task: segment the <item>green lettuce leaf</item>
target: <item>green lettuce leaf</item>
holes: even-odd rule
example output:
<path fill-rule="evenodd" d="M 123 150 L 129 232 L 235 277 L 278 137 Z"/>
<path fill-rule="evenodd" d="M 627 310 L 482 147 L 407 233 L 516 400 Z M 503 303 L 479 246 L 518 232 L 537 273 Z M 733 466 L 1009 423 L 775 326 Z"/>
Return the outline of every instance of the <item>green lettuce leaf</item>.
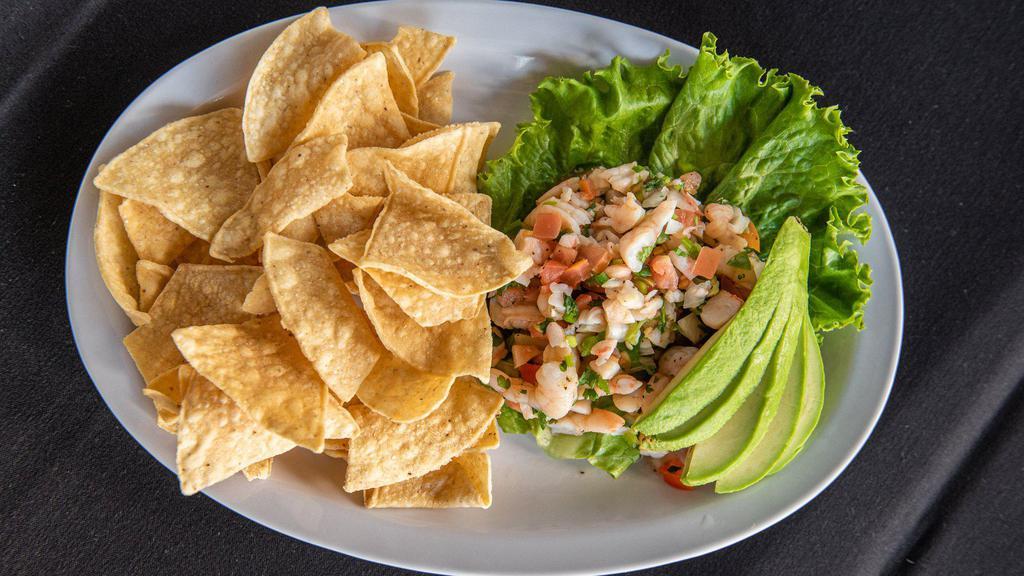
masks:
<path fill-rule="evenodd" d="M 857 254 L 852 250 L 850 241 L 839 238 L 842 223 L 837 209 L 833 207 L 824 233 L 812 237 L 810 258 L 809 295 L 810 313 L 814 330 L 820 332 L 833 330 L 851 324 L 862 330 L 864 309 L 870 296 L 870 287 L 872 283 L 870 266 L 858 263 Z"/>
<path fill-rule="evenodd" d="M 636 66 L 617 56 L 608 67 L 585 73 L 581 79 L 549 77 L 543 80 L 531 97 L 532 121 L 519 126 L 514 144 L 504 156 L 489 162 L 479 177 L 479 189 L 493 199 L 492 226 L 511 234 L 518 228 L 520 219 L 532 209 L 536 198 L 572 171 L 581 167 L 599 165 L 611 166 L 645 158 L 682 83 L 680 66 L 669 66 L 667 53 L 648 66 Z"/>
<path fill-rule="evenodd" d="M 702 177 L 702 190 L 710 190 L 725 176 L 754 139 L 758 137 L 788 101 L 791 90 L 789 76 L 778 75 L 776 70 L 765 70 L 753 59 L 729 56 L 727 51 L 719 55 L 716 50 L 716 36 L 706 32 L 695 64 L 687 71 L 686 80 L 670 109 L 650 154 L 649 164 L 655 171 L 674 176 L 691 171 L 698 171 Z"/>

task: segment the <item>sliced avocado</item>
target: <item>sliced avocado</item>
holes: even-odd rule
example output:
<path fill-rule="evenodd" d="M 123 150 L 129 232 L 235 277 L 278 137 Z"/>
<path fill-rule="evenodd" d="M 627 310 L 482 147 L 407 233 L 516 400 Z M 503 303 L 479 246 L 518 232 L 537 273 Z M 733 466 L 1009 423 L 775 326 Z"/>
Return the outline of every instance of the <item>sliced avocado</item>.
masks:
<path fill-rule="evenodd" d="M 803 386 L 804 390 L 795 432 L 786 445 L 782 455 L 771 468 L 768 474 L 774 474 L 783 468 L 800 452 L 818 423 L 824 401 L 825 379 L 820 349 L 808 317 L 803 324 L 802 344 L 806 350 L 803 368 Z"/>
<path fill-rule="evenodd" d="M 738 462 L 716 480 L 715 493 L 727 493 L 739 491 L 752 485 L 767 476 L 772 468 L 780 459 L 789 441 L 795 435 L 805 393 L 804 388 L 805 381 L 804 374 L 808 356 L 803 334 L 803 324 L 809 321 L 806 311 L 799 318 L 801 324 L 796 335 L 797 347 L 777 411 L 762 439 L 750 454 Z"/>
<path fill-rule="evenodd" d="M 770 257 L 750 297 L 730 323 L 719 331 L 720 338 L 691 368 L 678 374 L 657 399 L 653 409 L 639 418 L 632 428 L 637 432 L 649 436 L 672 431 L 687 422 L 722 394 L 740 373 L 748 358 L 760 342 L 781 300 L 799 288 L 794 281 L 802 262 L 806 263 L 809 246 L 809 235 L 797 219 L 790 217 L 783 225 L 779 232 Z"/>
<path fill-rule="evenodd" d="M 749 355 L 742 369 L 722 394 L 689 420 L 672 430 L 642 439 L 641 446 L 646 449 L 658 451 L 675 450 L 702 442 L 716 434 L 740 410 L 748 396 L 752 394 L 764 377 L 778 347 L 789 319 L 792 299 L 787 297 L 776 310 L 766 330 L 755 348 Z"/>

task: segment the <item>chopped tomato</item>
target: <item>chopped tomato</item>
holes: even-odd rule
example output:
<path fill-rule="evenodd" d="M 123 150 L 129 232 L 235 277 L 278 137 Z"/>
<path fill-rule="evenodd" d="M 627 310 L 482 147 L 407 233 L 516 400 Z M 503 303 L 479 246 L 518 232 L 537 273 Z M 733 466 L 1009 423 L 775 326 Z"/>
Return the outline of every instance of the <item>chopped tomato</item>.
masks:
<path fill-rule="evenodd" d="M 699 222 L 699 212 L 695 212 L 692 208 L 677 208 L 675 211 L 676 218 L 686 227 L 696 226 Z"/>
<path fill-rule="evenodd" d="M 692 284 L 691 280 L 684 275 L 680 275 L 678 281 L 678 287 L 680 290 L 684 290 Z"/>
<path fill-rule="evenodd" d="M 580 190 L 579 195 L 583 200 L 590 201 L 597 197 L 598 194 L 595 187 L 590 183 L 589 179 L 583 178 L 579 180 Z"/>
<path fill-rule="evenodd" d="M 576 297 L 575 301 L 578 309 L 581 313 L 582 312 L 589 309 L 596 298 L 594 294 L 590 293 L 583 293 Z"/>
<path fill-rule="evenodd" d="M 553 251 L 552 258 L 568 266 L 572 264 L 576 259 L 577 251 L 575 248 L 571 248 L 558 244 Z"/>
<path fill-rule="evenodd" d="M 537 371 L 540 369 L 540 365 L 528 363 L 518 367 L 519 373 L 523 380 L 532 384 L 537 384 L 536 375 Z"/>
<path fill-rule="evenodd" d="M 760 239 L 759 234 L 753 222 L 749 222 L 747 230 L 739 235 L 747 242 L 747 246 L 756 252 L 760 252 Z"/>
<path fill-rule="evenodd" d="M 567 270 L 567 265 L 553 259 L 545 262 L 539 274 L 540 280 L 542 285 L 547 285 L 561 280 L 563 273 Z"/>
<path fill-rule="evenodd" d="M 650 261 L 650 266 L 654 283 L 656 288 L 662 291 L 668 291 L 676 288 L 679 281 L 679 275 L 672 262 L 669 256 L 665 254 L 661 254 L 653 257 Z"/>
<path fill-rule="evenodd" d="M 526 301 L 526 288 L 520 285 L 515 285 L 503 289 L 495 296 L 495 300 L 503 307 L 507 307 Z"/>
<path fill-rule="evenodd" d="M 513 365 L 518 368 L 541 354 L 541 350 L 534 346 L 530 345 L 525 345 L 513 344 L 511 348 L 513 359 Z"/>
<path fill-rule="evenodd" d="M 664 463 L 659 467 L 659 472 L 665 482 L 674 488 L 689 491 L 695 488 L 683 483 L 682 479 L 685 472 L 685 464 L 682 458 L 674 456 L 665 459 Z"/>
<path fill-rule="evenodd" d="M 590 262 L 584 258 L 579 260 L 561 273 L 560 280 L 562 283 L 566 284 L 575 289 L 583 281 L 590 276 Z"/>
<path fill-rule="evenodd" d="M 561 230 L 562 219 L 559 215 L 551 212 L 542 212 L 537 214 L 532 232 L 534 237 L 546 240 L 551 240 L 557 238 Z"/>
<path fill-rule="evenodd" d="M 723 252 L 719 250 L 705 246 L 703 246 L 700 251 L 696 260 L 692 268 L 693 275 L 709 279 L 713 278 L 717 269 L 719 263 L 723 256 Z"/>
<path fill-rule="evenodd" d="M 579 250 L 580 254 L 590 263 L 593 274 L 601 273 L 608 265 L 611 259 L 611 253 L 601 245 L 596 243 L 582 245 Z"/>

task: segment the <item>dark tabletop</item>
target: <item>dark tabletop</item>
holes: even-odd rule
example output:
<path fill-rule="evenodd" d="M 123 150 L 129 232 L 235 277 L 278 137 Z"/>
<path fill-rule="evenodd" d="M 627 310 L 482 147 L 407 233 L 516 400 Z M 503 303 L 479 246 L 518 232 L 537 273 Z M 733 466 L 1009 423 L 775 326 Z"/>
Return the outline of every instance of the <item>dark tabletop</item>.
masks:
<path fill-rule="evenodd" d="M 889 405 L 863 451 L 834 485 L 779 525 L 724 550 L 643 574 L 869 574 L 913 572 L 941 574 L 1009 574 L 1024 571 L 1024 392 L 1024 336 L 1017 328 L 1024 319 L 1024 144 L 1024 5 L 1012 1 L 844 2 L 630 2 L 559 2 L 695 44 L 704 30 L 713 30 L 731 51 L 806 76 L 824 88 L 827 102 L 840 102 L 864 166 L 891 223 L 902 261 L 907 313 L 902 357 Z M 0 422 L 0 572 L 7 574 L 396 574 L 401 572 L 304 544 L 249 521 L 203 496 L 182 497 L 172 476 L 119 426 L 96 392 L 76 354 L 65 309 L 63 263 L 69 215 L 79 182 L 93 150 L 122 109 L 144 88 L 176 63 L 219 40 L 264 22 L 308 10 L 308 3 L 270 0 L 220 2 L 91 0 L 77 4 L 53 0 L 6 0 L 0 4 Z"/>

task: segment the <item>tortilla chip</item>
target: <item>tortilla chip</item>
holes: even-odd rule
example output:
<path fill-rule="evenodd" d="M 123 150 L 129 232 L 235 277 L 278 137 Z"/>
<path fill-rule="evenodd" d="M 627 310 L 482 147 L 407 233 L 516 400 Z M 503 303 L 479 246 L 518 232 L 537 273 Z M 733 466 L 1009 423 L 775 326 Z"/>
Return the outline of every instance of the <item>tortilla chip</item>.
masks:
<path fill-rule="evenodd" d="M 314 243 L 319 239 L 320 235 L 313 213 L 306 216 L 294 220 L 280 231 L 280 235 L 285 237 L 304 242 Z"/>
<path fill-rule="evenodd" d="M 442 125 L 449 124 L 452 113 L 452 85 L 454 78 L 454 74 L 448 70 L 435 75 L 425 82 L 418 90 L 419 111 L 418 118 L 427 122 Z"/>
<path fill-rule="evenodd" d="M 377 53 L 354 65 L 337 77 L 318 104 L 310 120 L 291 146 L 297 146 L 319 137 L 340 134 L 346 135 L 352 149 L 370 146 L 394 147 L 408 139 L 409 134 L 388 83 L 388 69 L 384 54 Z"/>
<path fill-rule="evenodd" d="M 357 269 L 354 274 L 364 308 L 385 347 L 398 357 L 422 371 L 440 375 L 471 375 L 485 380 L 489 377 L 491 356 L 490 321 L 484 303 L 479 305 L 477 314 L 472 318 L 430 327 L 422 327 L 406 314 L 401 309 L 370 276 Z"/>
<path fill-rule="evenodd" d="M 294 220 L 308 216 L 348 190 L 352 182 L 346 162 L 346 139 L 344 135 L 333 135 L 315 139 L 288 151 L 284 158 L 273 166 L 266 181 L 258 185 L 245 205 L 227 220 L 211 242 L 210 255 L 223 260 L 231 260 L 252 254 L 262 245 L 263 235 L 268 232 L 279 232 Z"/>
<path fill-rule="evenodd" d="M 329 441 L 331 446 L 337 446 L 337 442 L 351 438 L 359 433 L 359 428 L 352 416 L 342 405 L 342 404 L 333 394 L 329 394 L 325 410 L 324 422 L 325 426 L 325 450 Z"/>
<path fill-rule="evenodd" d="M 439 124 L 433 123 L 403 112 L 402 117 L 411 136 L 414 136 L 435 130 L 441 127 Z"/>
<path fill-rule="evenodd" d="M 428 80 L 441 65 L 447 53 L 456 43 L 456 37 L 443 35 L 420 28 L 408 26 L 400 26 L 397 33 L 390 43 L 395 46 L 409 68 L 416 86 L 421 86 Z"/>
<path fill-rule="evenodd" d="M 265 269 L 271 291 L 283 325 L 293 334 L 302 350 L 325 383 L 344 403 L 352 398 L 382 352 L 370 324 L 345 287 L 326 250 L 314 244 L 300 242 L 268 233 L 263 254 Z"/>
<path fill-rule="evenodd" d="M 420 477 L 389 485 L 364 491 L 364 505 L 368 508 L 489 508 L 491 504 L 491 473 L 490 458 L 486 453 L 468 452 L 457 457 L 440 469 Z"/>
<path fill-rule="evenodd" d="M 383 198 L 374 196 L 356 196 L 347 194 L 333 200 L 314 214 L 321 235 L 328 244 L 359 231 L 369 229 L 383 206 Z"/>
<path fill-rule="evenodd" d="M 242 122 L 246 151 L 251 162 L 258 162 L 280 156 L 307 124 L 321 98 L 339 74 L 364 58 L 365 53 L 355 40 L 333 28 L 328 11 L 322 6 L 291 23 L 274 41 L 262 56 L 251 77 L 246 91 L 244 116 Z"/>
<path fill-rule="evenodd" d="M 227 395 L 202 376 L 195 375 L 182 402 L 177 439 L 177 468 L 182 494 L 190 495 L 229 477 L 245 467 L 290 450 L 295 444 L 267 430 L 248 415 Z"/>
<path fill-rule="evenodd" d="M 382 42 L 363 43 L 362 48 L 371 54 L 379 52 L 383 54 L 386 60 L 388 81 L 393 96 L 401 112 L 415 117 L 419 112 L 417 92 L 416 86 L 410 71 L 400 53 L 390 44 Z"/>
<path fill-rule="evenodd" d="M 398 149 L 382 148 L 370 148 L 354 149 L 349 152 L 348 160 L 353 179 L 351 194 L 361 196 L 387 196 L 388 190 L 385 178 L 386 164 L 390 162 L 417 183 L 440 194 L 477 193 L 476 175 L 486 155 L 487 147 L 501 126 L 497 123 L 466 123 L 446 126 L 417 136 L 407 141 Z"/>
<path fill-rule="evenodd" d="M 492 207 L 492 198 L 488 195 L 477 193 L 456 193 L 452 194 L 448 194 L 447 197 L 466 208 L 479 220 L 485 224 L 490 225 L 491 221 Z"/>
<path fill-rule="evenodd" d="M 377 414 L 364 405 L 351 406 L 350 411 L 360 427 L 360 434 L 349 441 L 348 466 L 343 489 L 348 492 L 379 487 L 422 476 L 443 466 L 478 442 L 495 416 L 503 401 L 499 394 L 468 378 L 460 378 L 454 384 L 446 400 L 427 417 L 412 423 L 397 423 Z"/>
<path fill-rule="evenodd" d="M 143 391 L 143 395 L 152 400 L 157 413 L 157 423 L 160 428 L 172 434 L 177 434 L 180 411 L 184 396 L 191 382 L 191 378 L 194 373 L 190 366 L 183 364 L 162 374 L 147 384 L 147 386 Z"/>
<path fill-rule="evenodd" d="M 252 289 L 246 296 L 242 306 L 242 310 L 252 315 L 261 316 L 273 313 L 277 311 L 269 286 L 268 280 L 264 272 L 254 283 Z"/>
<path fill-rule="evenodd" d="M 347 460 L 349 444 L 349 439 L 325 439 L 325 449 L 323 454 L 330 457 L 340 459 Z"/>
<path fill-rule="evenodd" d="M 126 233 L 118 211 L 122 198 L 100 190 L 99 207 L 94 231 L 94 242 L 97 264 L 104 283 L 117 304 L 121 307 L 136 326 L 147 324 L 150 320 L 150 315 L 139 309 L 139 288 L 136 272 L 137 255 Z"/>
<path fill-rule="evenodd" d="M 208 114 L 186 118 L 166 125 L 116 157 L 100 171 L 94 182 L 99 189 L 154 206 L 166 218 L 199 238 L 210 240 L 227 218 L 242 207 L 258 182 L 258 172 L 255 166 L 247 161 L 240 128 L 242 112 L 236 108 L 226 108 Z"/>
<path fill-rule="evenodd" d="M 242 471 L 247 480 L 247 481 L 260 480 L 264 480 L 269 478 L 272 470 L 273 458 L 268 458 L 246 466 Z"/>
<path fill-rule="evenodd" d="M 162 264 L 169 264 L 190 244 L 197 239 L 187 231 L 164 217 L 157 208 L 134 200 L 126 199 L 119 205 L 118 210 L 129 238 L 140 259 Z"/>
<path fill-rule="evenodd" d="M 395 422 L 413 422 L 427 416 L 444 401 L 455 379 L 455 376 L 439 376 L 419 370 L 390 354 L 384 354 L 378 361 L 358 390 L 358 398 L 363 404 L 379 414 Z"/>
<path fill-rule="evenodd" d="M 391 166 L 386 174 L 391 193 L 376 221 L 362 259 L 362 265 L 401 274 L 438 293 L 456 296 L 471 296 L 497 289 L 516 278 L 534 263 L 527 254 L 517 250 L 508 237 L 476 219 L 470 212 L 455 202 L 424 188 Z"/>
<path fill-rule="evenodd" d="M 500 445 L 500 439 L 497 422 L 496 420 L 491 422 L 491 423 L 482 437 L 470 450 L 480 452 L 486 451 L 498 448 Z"/>
<path fill-rule="evenodd" d="M 183 363 L 184 359 L 172 341 L 171 333 L 179 327 L 210 324 L 240 322 L 250 319 L 251 315 L 242 310 L 242 303 L 262 271 L 260 267 L 240 266 L 211 266 L 182 264 L 176 271 L 154 303 L 149 312 L 153 319 L 150 323 L 136 329 L 124 339 L 124 343 L 146 382 Z"/>
<path fill-rule="evenodd" d="M 263 160 L 255 163 L 258 172 L 259 178 L 261 182 L 266 180 L 269 171 L 273 164 L 273 161 L 269 160 Z"/>
<path fill-rule="evenodd" d="M 149 310 L 153 303 L 173 274 L 174 270 L 169 266 L 145 260 L 138 260 L 136 264 L 136 273 L 139 286 L 139 309 L 145 312 Z"/>
<path fill-rule="evenodd" d="M 325 428 L 325 410 L 328 394 L 327 387 L 304 356 L 295 340 L 280 324 L 279 318 L 275 315 L 238 324 L 195 326 L 175 330 L 172 335 L 175 343 L 191 365 L 230 397 L 251 417 L 270 431 L 314 452 L 323 451 Z"/>

